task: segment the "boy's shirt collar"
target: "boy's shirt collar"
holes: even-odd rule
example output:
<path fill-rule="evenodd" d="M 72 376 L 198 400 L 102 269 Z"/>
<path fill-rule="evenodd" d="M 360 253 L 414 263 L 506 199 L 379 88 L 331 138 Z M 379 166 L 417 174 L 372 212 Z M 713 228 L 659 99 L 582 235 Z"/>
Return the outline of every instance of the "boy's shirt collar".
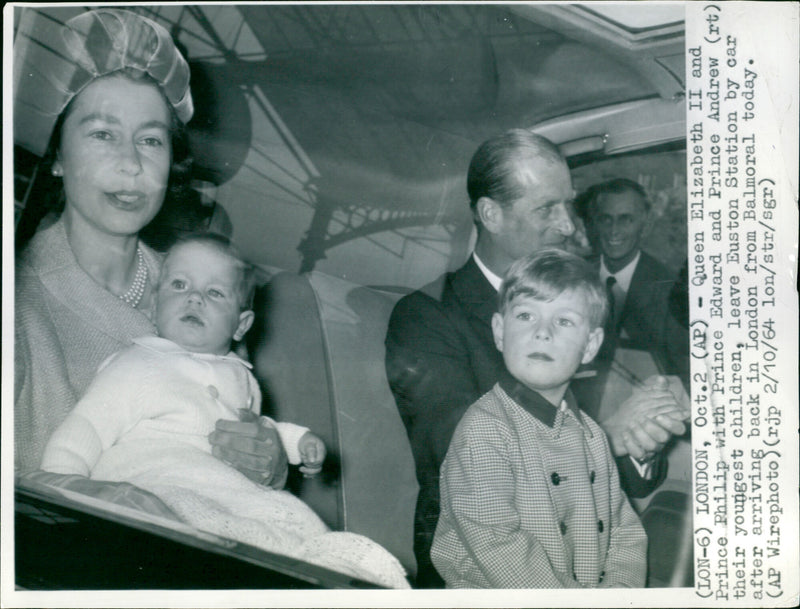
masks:
<path fill-rule="evenodd" d="M 569 413 L 574 417 L 588 435 L 592 436 L 591 431 L 584 422 L 576 401 L 570 390 L 566 391 L 560 407 L 555 406 L 537 392 L 531 389 L 516 379 L 505 370 L 498 383 L 505 393 L 521 407 L 544 424 L 558 432 L 565 416 Z M 558 416 L 563 410 L 563 416 Z"/>
<path fill-rule="evenodd" d="M 196 358 L 196 359 L 212 361 L 217 360 L 224 360 L 236 362 L 252 370 L 252 364 L 243 359 L 231 351 L 226 355 L 219 355 L 208 353 L 199 353 L 190 351 L 182 347 L 176 343 L 166 338 L 155 336 L 142 336 L 132 340 L 133 343 L 149 350 L 164 354 L 180 354 Z"/>

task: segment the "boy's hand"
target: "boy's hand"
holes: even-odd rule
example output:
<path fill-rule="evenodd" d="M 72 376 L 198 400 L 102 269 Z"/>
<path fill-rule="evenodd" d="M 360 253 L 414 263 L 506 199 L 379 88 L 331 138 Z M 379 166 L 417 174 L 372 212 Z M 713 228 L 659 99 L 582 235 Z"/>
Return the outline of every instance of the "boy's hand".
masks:
<path fill-rule="evenodd" d="M 303 464 L 299 469 L 306 477 L 310 477 L 319 473 L 322 469 L 322 464 L 326 455 L 326 448 L 324 442 L 316 435 L 311 432 L 306 432 L 299 440 L 298 448 L 302 459 Z"/>
<path fill-rule="evenodd" d="M 260 424 L 258 417 L 250 411 L 240 409 L 240 421 L 232 421 L 221 419 L 216 422 L 216 429 L 209 436 L 209 441 L 212 445 L 212 455 L 229 464 L 249 478 L 257 483 L 279 489 L 284 487 L 288 473 L 288 464 L 285 451 L 275 429 Z"/>

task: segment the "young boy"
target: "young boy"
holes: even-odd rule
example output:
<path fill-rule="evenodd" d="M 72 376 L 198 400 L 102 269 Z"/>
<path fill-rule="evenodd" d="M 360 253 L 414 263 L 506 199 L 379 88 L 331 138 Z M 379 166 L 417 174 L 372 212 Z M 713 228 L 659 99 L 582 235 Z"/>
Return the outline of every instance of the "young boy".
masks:
<path fill-rule="evenodd" d="M 50 439 L 43 455 L 42 470 L 59 474 L 75 474 L 99 480 L 129 483 L 150 492 L 166 504 L 181 520 L 200 529 L 355 575 L 391 587 L 408 587 L 402 567 L 386 550 L 357 534 L 332 532 L 306 504 L 290 493 L 260 486 L 212 455 L 207 437 L 220 417 L 238 421 L 240 409 L 259 415 L 262 396 L 249 364 L 230 351 L 232 340 L 240 341 L 253 323 L 254 313 L 250 309 L 254 284 L 252 267 L 242 261 L 227 239 L 211 234 L 198 234 L 174 245 L 164 260 L 156 295 L 156 325 L 159 335 L 137 338 L 132 346 L 111 357 L 101 368 L 86 393 Z M 319 472 L 326 453 L 323 441 L 306 428 L 261 417 L 261 425 L 275 425 L 291 464 L 303 464 L 300 470 L 310 474 Z"/>
<path fill-rule="evenodd" d="M 492 325 L 496 346 L 501 351 L 509 374 L 469 408 L 456 430 L 441 469 L 441 510 L 431 552 L 432 560 L 448 587 L 494 588 L 643 587 L 645 582 L 647 538 L 638 518 L 620 488 L 616 467 L 602 429 L 579 409 L 567 387 L 579 364 L 591 362 L 603 340 L 603 323 L 607 307 L 605 293 L 590 265 L 573 254 L 546 249 L 513 264 L 499 291 L 500 311 L 493 316 Z"/>

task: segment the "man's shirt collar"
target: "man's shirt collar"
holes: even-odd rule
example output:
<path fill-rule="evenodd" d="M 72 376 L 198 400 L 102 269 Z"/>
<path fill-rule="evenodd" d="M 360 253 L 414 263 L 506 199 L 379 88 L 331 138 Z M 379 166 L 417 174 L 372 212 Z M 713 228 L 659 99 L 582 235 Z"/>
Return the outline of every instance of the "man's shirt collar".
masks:
<path fill-rule="evenodd" d="M 633 275 L 641 256 L 641 250 L 638 250 L 635 257 L 624 267 L 615 273 L 612 273 L 607 269 L 604 256 L 601 255 L 599 277 L 604 284 L 608 277 L 612 275 L 615 277 L 617 284 L 623 292 L 628 293 Z"/>
<path fill-rule="evenodd" d="M 489 269 L 478 256 L 477 253 L 473 251 L 473 257 L 478 267 L 489 282 L 493 286 L 496 291 L 499 291 L 502 282 L 502 278 Z"/>

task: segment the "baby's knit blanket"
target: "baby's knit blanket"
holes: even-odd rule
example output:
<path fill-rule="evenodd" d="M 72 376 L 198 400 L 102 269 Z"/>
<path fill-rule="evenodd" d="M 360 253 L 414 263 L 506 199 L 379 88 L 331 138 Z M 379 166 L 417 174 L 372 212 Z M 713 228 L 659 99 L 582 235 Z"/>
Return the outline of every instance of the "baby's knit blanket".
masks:
<path fill-rule="evenodd" d="M 396 558 L 380 545 L 366 537 L 355 533 L 331 531 L 309 506 L 290 493 L 260 486 L 209 454 L 194 449 L 178 448 L 173 446 L 148 453 L 155 467 L 142 467 L 141 457 L 134 471 L 115 472 L 127 481 L 156 495 L 182 519 L 195 528 L 280 554 L 303 560 L 389 588 L 409 588 L 404 569 Z M 123 463 L 132 464 L 138 461 L 125 459 Z"/>

